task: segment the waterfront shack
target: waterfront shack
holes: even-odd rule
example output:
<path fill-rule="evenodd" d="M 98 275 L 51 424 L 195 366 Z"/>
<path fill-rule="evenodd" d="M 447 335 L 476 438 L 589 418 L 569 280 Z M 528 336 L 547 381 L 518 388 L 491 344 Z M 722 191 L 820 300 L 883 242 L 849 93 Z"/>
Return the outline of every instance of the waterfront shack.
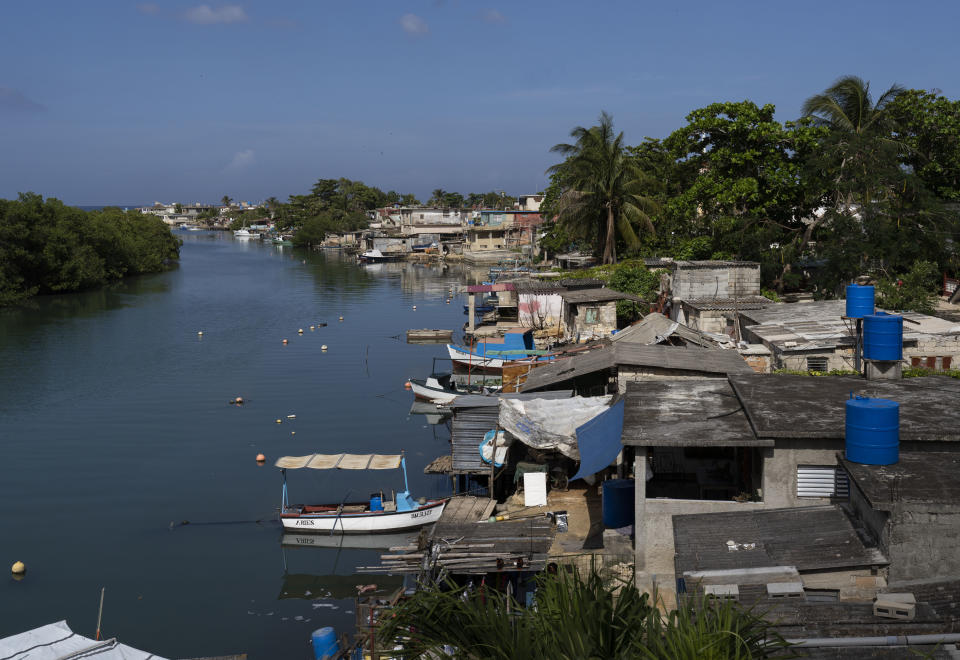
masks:
<path fill-rule="evenodd" d="M 559 293 L 562 300 L 562 317 L 565 336 L 577 343 L 593 339 L 609 337 L 618 327 L 617 320 L 616 303 L 624 299 L 640 303 L 644 302 L 640 297 L 606 288 L 594 288 L 592 289 L 569 290 Z"/>

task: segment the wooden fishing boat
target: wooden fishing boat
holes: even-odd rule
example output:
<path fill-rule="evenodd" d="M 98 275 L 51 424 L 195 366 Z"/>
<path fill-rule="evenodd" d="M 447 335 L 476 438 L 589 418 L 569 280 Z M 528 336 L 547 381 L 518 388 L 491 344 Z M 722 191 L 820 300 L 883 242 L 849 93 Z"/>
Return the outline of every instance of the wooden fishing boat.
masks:
<path fill-rule="evenodd" d="M 469 386 L 458 385 L 452 381 L 452 374 L 446 373 L 444 374 L 434 374 L 426 379 L 410 379 L 411 389 L 418 400 L 444 405 L 452 402 L 456 397 L 466 394 L 489 394 L 498 389 L 481 385 Z"/>
<path fill-rule="evenodd" d="M 448 499 L 416 500 L 409 493 L 404 455 L 342 454 L 314 454 L 306 456 L 288 456 L 279 458 L 275 465 L 280 468 L 283 476 L 282 500 L 279 517 L 285 531 L 300 533 L 320 532 L 352 534 L 388 533 L 412 529 L 438 521 Z M 310 505 L 289 503 L 286 476 L 287 469 L 312 469 L 371 470 L 402 469 L 404 478 L 404 491 L 397 493 L 392 501 L 386 501 L 382 494 L 372 495 L 368 501 Z"/>

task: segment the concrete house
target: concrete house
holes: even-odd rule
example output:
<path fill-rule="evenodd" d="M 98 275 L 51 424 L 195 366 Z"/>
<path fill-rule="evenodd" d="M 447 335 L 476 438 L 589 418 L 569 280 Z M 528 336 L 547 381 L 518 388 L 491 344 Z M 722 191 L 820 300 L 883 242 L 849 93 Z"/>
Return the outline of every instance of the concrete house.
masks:
<path fill-rule="evenodd" d="M 566 291 L 560 294 L 563 301 L 562 318 L 566 336 L 577 342 L 610 336 L 617 328 L 616 302 L 620 300 L 630 300 L 640 303 L 645 302 L 637 296 L 603 288 Z"/>
<path fill-rule="evenodd" d="M 682 514 L 761 511 L 766 509 L 829 504 L 849 498 L 851 481 L 836 455 L 844 449 L 844 401 L 852 394 L 896 400 L 900 403 L 900 458 L 907 466 L 911 455 L 937 451 L 960 458 L 960 381 L 941 377 L 913 378 L 894 381 L 869 381 L 855 377 L 820 377 L 735 374 L 725 380 L 711 379 L 633 382 L 627 385 L 622 443 L 634 451 L 636 570 L 663 575 L 672 574 L 673 516 Z"/>

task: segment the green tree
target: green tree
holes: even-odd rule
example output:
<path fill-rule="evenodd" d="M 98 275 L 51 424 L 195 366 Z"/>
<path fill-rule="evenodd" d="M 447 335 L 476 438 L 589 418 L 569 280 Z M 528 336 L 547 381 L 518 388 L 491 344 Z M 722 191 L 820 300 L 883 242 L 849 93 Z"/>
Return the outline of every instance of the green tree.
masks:
<path fill-rule="evenodd" d="M 894 138 L 907 147 L 902 154 L 902 162 L 917 174 L 927 188 L 943 200 L 960 201 L 960 101 L 952 101 L 936 93 L 910 89 L 900 93 L 890 105 L 889 110 L 895 125 Z"/>
<path fill-rule="evenodd" d="M 668 228 L 661 235 L 669 237 L 660 244 L 671 254 L 679 258 L 736 258 L 760 261 L 766 281 L 773 280 L 782 292 L 793 262 L 803 254 L 808 240 L 806 219 L 822 202 L 822 188 L 803 176 L 805 159 L 816 147 L 826 130 L 813 127 L 806 121 L 782 125 L 774 119 L 775 107 L 769 104 L 759 107 L 751 101 L 730 103 L 715 103 L 687 115 L 687 125 L 671 134 L 661 145 L 651 142 L 635 152 L 642 162 L 681 181 L 680 185 L 668 183 L 651 193 L 664 201 L 665 212 L 660 221 Z M 676 158 L 673 168 L 664 158 L 664 147 Z"/>
<path fill-rule="evenodd" d="M 427 206 L 443 206 L 444 202 L 447 192 L 440 188 L 433 190 L 430 198 L 427 202 Z"/>
<path fill-rule="evenodd" d="M 402 195 L 400 201 L 402 206 L 420 206 L 421 202 L 417 199 L 415 195 L 411 193 L 407 193 Z"/>
<path fill-rule="evenodd" d="M 562 154 L 567 159 L 547 170 L 549 174 L 559 173 L 566 186 L 559 205 L 559 220 L 574 235 L 586 236 L 592 234 L 596 237 L 596 245 L 602 252 L 602 263 L 616 263 L 616 240 L 618 233 L 629 249 L 636 249 L 641 245 L 634 226 L 641 227 L 651 234 L 656 233 L 648 213 L 655 209 L 655 202 L 642 194 L 644 176 L 634 161 L 627 155 L 622 132 L 614 134 L 612 117 L 603 111 L 598 125 L 590 128 L 576 127 L 570 132 L 575 142 L 557 144 L 550 151 Z"/>
<path fill-rule="evenodd" d="M 221 206 L 223 206 L 227 207 L 231 206 L 233 201 L 231 197 L 225 195 L 220 199 Z"/>
<path fill-rule="evenodd" d="M 271 195 L 265 202 L 266 207 L 270 215 L 271 219 L 274 219 L 277 213 L 281 206 L 281 202 L 275 197 Z"/>
<path fill-rule="evenodd" d="M 895 84 L 874 102 L 867 82 L 848 75 L 822 93 L 811 97 L 804 105 L 804 112 L 828 130 L 809 162 L 812 172 L 807 175 L 827 182 L 829 194 L 823 212 L 813 218 L 806 231 L 808 237 L 818 232 L 818 254 L 824 260 L 823 283 L 828 290 L 861 273 L 906 272 L 916 260 L 929 259 L 942 264 L 950 258 L 951 246 L 943 239 L 950 226 L 956 227 L 956 218 L 944 210 L 916 173 L 901 165 L 909 149 L 898 132 L 895 101 L 904 91 Z"/>
<path fill-rule="evenodd" d="M 880 279 L 877 284 L 878 298 L 878 306 L 888 310 L 897 311 L 912 311 L 925 314 L 933 314 L 936 310 L 937 293 L 940 272 L 937 265 L 928 261 L 918 260 L 912 266 L 908 272 Z"/>

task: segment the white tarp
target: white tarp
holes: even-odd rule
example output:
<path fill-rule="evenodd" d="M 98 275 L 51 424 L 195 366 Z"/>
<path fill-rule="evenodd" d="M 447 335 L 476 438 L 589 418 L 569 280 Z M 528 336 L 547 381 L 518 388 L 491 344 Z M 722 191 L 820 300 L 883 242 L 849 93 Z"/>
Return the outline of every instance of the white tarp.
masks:
<path fill-rule="evenodd" d="M 523 474 L 524 484 L 524 507 L 543 506 L 547 505 L 546 473 L 540 472 L 527 472 Z"/>
<path fill-rule="evenodd" d="M 56 660 L 66 658 L 94 657 L 98 660 L 165 660 L 159 656 L 144 652 L 119 643 L 114 639 L 98 641 L 73 633 L 65 621 L 60 621 L 0 640 L 0 658 L 12 660 Z"/>
<path fill-rule="evenodd" d="M 608 409 L 612 396 L 580 397 L 561 399 L 537 399 L 527 400 L 502 398 L 500 402 L 499 415 L 499 426 L 525 444 L 538 449 L 556 449 L 566 456 L 575 460 L 580 459 L 577 443 L 576 428 Z"/>

